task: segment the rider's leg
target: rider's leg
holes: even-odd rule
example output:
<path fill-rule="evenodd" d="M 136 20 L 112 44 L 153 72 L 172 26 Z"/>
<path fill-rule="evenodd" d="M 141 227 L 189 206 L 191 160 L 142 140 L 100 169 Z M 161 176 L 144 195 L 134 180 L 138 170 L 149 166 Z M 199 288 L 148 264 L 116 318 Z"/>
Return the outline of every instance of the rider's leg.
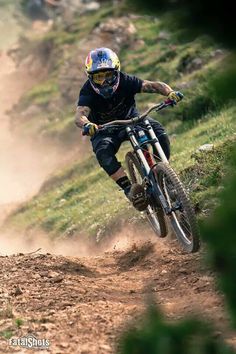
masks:
<path fill-rule="evenodd" d="M 93 141 L 92 139 L 93 150 L 100 165 L 105 171 L 118 185 L 125 192 L 126 196 L 130 191 L 131 183 L 122 166 L 120 162 L 116 159 L 116 154 L 122 142 L 118 137 L 114 136 L 101 136 L 97 135 Z"/>
<path fill-rule="evenodd" d="M 123 191 L 127 196 L 130 191 L 131 187 L 131 183 L 123 167 L 122 166 L 113 174 L 109 176 L 118 184 L 118 185 Z"/>
<path fill-rule="evenodd" d="M 142 211 L 146 209 L 149 203 L 143 186 L 137 183 L 133 184 L 132 185 L 127 175 L 122 166 L 121 166 L 117 172 L 110 176 L 123 190 L 126 196 L 133 204 L 133 205 L 137 210 Z"/>
<path fill-rule="evenodd" d="M 139 211 L 144 210 L 147 206 L 148 203 L 146 197 L 145 191 L 142 185 L 136 184 L 132 185 L 121 164 L 117 159 L 115 155 L 119 149 L 121 142 L 117 137 L 107 136 L 100 136 L 98 135 L 92 140 L 93 150 L 100 165 L 106 172 L 118 185 L 124 192 L 128 198 Z"/>

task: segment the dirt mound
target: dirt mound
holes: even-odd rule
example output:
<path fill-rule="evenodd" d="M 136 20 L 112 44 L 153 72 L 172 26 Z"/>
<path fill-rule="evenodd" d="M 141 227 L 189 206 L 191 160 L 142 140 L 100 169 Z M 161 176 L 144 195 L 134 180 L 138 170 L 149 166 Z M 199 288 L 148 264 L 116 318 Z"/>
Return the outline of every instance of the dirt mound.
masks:
<path fill-rule="evenodd" d="M 142 265 L 145 258 L 149 255 L 154 251 L 154 246 L 152 243 L 148 242 L 149 243 L 145 243 L 140 247 L 138 248 L 135 243 L 131 250 L 129 250 L 117 258 L 117 264 L 120 270 L 122 271 L 126 271 L 135 266 L 136 265 Z"/>

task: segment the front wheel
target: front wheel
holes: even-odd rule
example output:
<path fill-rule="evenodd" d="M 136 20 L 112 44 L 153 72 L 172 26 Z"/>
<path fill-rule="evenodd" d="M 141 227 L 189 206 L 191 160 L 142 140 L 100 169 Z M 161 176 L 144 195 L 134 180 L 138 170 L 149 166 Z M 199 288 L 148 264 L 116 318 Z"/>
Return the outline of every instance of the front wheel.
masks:
<path fill-rule="evenodd" d="M 152 200 L 149 204 L 145 212 L 148 220 L 151 225 L 153 230 L 159 237 L 163 237 L 167 236 L 168 231 L 166 225 L 164 213 L 162 209 L 159 205 L 159 202 Z M 139 160 L 135 154 L 131 152 L 128 152 L 125 158 L 127 167 L 132 184 L 137 183 L 142 184 L 145 175 Z"/>
<path fill-rule="evenodd" d="M 162 162 L 161 162 L 156 166 L 157 179 L 160 187 L 172 211 L 169 215 L 170 221 L 177 238 L 182 246 L 187 252 L 192 253 L 198 251 L 200 244 L 199 232 L 195 215 L 189 199 L 184 188 L 177 175 L 172 168 L 168 165 Z"/>

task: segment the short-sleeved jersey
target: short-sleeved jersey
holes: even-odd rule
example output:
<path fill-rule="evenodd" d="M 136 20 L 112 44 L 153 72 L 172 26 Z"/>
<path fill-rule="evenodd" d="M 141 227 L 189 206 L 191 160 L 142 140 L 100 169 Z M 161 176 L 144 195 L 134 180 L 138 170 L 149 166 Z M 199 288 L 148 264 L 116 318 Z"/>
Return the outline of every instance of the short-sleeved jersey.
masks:
<path fill-rule="evenodd" d="M 135 94 L 140 93 L 143 81 L 137 77 L 128 75 L 124 73 L 120 72 L 120 82 L 118 87 L 116 91 L 111 98 L 105 99 L 100 95 L 95 92 L 90 83 L 89 80 L 86 81 L 81 90 L 78 102 L 78 106 L 88 106 L 91 110 L 89 117 L 88 117 L 90 121 L 96 124 L 102 124 L 118 119 L 127 119 L 132 117 L 137 116 L 138 112 L 136 108 L 135 98 Z"/>

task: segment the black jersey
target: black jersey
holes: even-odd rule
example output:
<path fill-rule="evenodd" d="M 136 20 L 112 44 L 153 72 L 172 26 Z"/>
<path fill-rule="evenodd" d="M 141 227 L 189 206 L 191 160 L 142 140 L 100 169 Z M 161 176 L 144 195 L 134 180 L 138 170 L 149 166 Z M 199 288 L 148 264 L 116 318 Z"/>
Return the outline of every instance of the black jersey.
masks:
<path fill-rule="evenodd" d="M 90 121 L 96 124 L 103 124 L 110 121 L 118 119 L 126 119 L 134 117 L 138 115 L 135 102 L 135 94 L 141 92 L 142 83 L 143 81 L 137 77 L 128 75 L 124 73 L 120 72 L 120 81 L 119 85 L 117 89 L 111 98 L 106 99 L 94 91 L 88 79 L 81 89 L 78 102 L 78 106 L 88 106 L 91 110 L 89 117 L 88 117 Z"/>

